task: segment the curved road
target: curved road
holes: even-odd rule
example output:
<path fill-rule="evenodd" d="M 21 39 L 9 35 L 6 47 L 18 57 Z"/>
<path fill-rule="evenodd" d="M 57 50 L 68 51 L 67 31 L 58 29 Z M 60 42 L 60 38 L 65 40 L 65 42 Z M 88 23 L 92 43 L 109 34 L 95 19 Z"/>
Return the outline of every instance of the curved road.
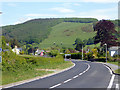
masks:
<path fill-rule="evenodd" d="M 74 60 L 71 62 L 75 63 L 75 66 L 72 68 L 66 71 L 56 74 L 52 76 L 37 80 L 27 83 L 12 87 L 13 88 L 50 88 L 48 89 L 57 88 L 107 88 L 109 85 L 112 75 L 110 73 L 109 69 L 104 66 L 103 64 L 99 63 L 90 62 L 86 61 L 76 61 Z"/>

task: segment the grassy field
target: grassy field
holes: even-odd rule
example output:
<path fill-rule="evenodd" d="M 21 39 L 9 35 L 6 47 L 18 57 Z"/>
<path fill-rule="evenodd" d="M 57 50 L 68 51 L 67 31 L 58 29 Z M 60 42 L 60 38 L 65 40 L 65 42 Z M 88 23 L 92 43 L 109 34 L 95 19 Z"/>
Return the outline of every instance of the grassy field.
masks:
<path fill-rule="evenodd" d="M 15 63 L 10 65 L 9 67 L 5 66 L 4 67 L 6 70 L 5 69 L 2 73 L 2 85 L 8 84 L 16 82 L 23 80 L 34 78 L 38 76 L 41 76 L 55 72 L 53 71 L 46 71 L 46 69 L 53 69 L 53 70 L 55 69 L 62 70 L 69 67 L 73 65 L 73 63 L 69 61 L 64 61 L 63 57 L 60 56 L 55 58 L 48 58 L 40 57 L 36 57 L 25 55 L 23 56 L 16 56 L 18 57 L 14 59 L 18 60 L 16 59 L 19 57 L 19 59 L 24 58 L 23 62 L 20 62 L 24 64 L 18 65 L 20 64 L 15 64 Z M 8 70 L 5 68 L 10 68 L 12 69 Z M 25 63 L 26 62 L 28 63 Z M 25 67 L 27 68 L 24 68 Z"/>
<path fill-rule="evenodd" d="M 62 23 L 61 23 L 53 27 L 52 26 L 52 30 L 50 34 L 47 39 L 44 40 L 39 46 L 40 48 L 44 48 L 48 47 L 53 46 L 54 41 L 55 43 L 55 44 L 60 46 L 61 47 L 68 47 L 72 48 L 74 47 L 73 45 L 76 39 L 77 38 L 81 38 L 83 41 L 83 39 L 87 39 L 94 36 L 95 34 L 95 32 L 93 32 L 92 23 L 74 23 L 68 22 L 64 22 Z M 62 46 L 61 44 L 62 41 Z"/>

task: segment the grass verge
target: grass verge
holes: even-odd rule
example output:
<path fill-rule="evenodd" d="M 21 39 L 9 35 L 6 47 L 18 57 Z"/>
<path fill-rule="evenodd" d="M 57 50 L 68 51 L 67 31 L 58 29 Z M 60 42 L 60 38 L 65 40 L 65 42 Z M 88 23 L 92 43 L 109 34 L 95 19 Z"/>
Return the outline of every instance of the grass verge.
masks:
<path fill-rule="evenodd" d="M 120 69 L 117 69 L 116 71 L 115 69 L 115 73 L 120 74 Z"/>
<path fill-rule="evenodd" d="M 107 61 L 107 63 L 114 64 L 118 66 L 120 66 L 120 62 L 117 62 Z"/>
<path fill-rule="evenodd" d="M 50 59 L 50 58 L 45 58 L 42 63 L 40 63 L 36 64 L 38 65 L 34 64 L 31 65 L 32 69 L 25 70 L 23 69 L 17 69 L 15 72 L 11 71 L 3 71 L 2 74 L 2 85 L 8 84 L 20 81 L 34 78 L 39 76 L 43 76 L 51 73 L 54 73 L 54 71 L 49 71 L 41 70 L 39 69 L 55 69 L 62 70 L 69 67 L 73 65 L 73 63 L 69 61 L 64 61 L 63 63 L 62 59 L 58 64 L 58 62 L 54 62 L 58 60 L 58 58 L 53 58 L 52 57 L 50 62 L 49 63 L 47 59 Z M 31 58 L 34 59 L 35 59 L 35 57 Z M 37 56 L 37 59 L 35 61 L 39 58 Z M 40 58 L 38 59 L 42 59 L 44 58 Z M 38 68 L 39 70 L 37 70 Z"/>

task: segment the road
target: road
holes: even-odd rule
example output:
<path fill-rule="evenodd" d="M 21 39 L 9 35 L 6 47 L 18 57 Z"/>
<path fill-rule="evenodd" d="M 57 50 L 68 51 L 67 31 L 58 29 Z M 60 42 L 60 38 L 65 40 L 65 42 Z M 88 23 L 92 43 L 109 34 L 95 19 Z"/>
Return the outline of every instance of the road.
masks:
<path fill-rule="evenodd" d="M 76 64 L 75 65 L 74 67 L 68 70 L 54 75 L 49 77 L 44 78 L 37 80 L 27 83 L 12 87 L 13 88 L 47 88 L 51 89 L 56 88 L 105 88 L 110 87 L 111 89 L 112 85 L 112 81 L 113 82 L 111 78 L 113 78 L 114 79 L 110 72 L 108 68 L 101 63 L 90 62 L 86 61 L 71 61 Z"/>

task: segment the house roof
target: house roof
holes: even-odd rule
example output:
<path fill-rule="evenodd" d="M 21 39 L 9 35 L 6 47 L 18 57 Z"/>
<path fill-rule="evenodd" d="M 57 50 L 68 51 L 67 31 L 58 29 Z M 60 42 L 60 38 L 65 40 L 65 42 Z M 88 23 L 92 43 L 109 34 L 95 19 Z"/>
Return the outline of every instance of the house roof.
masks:
<path fill-rule="evenodd" d="M 108 49 L 110 50 L 118 50 L 119 49 L 120 51 L 120 46 L 113 46 Z"/>

